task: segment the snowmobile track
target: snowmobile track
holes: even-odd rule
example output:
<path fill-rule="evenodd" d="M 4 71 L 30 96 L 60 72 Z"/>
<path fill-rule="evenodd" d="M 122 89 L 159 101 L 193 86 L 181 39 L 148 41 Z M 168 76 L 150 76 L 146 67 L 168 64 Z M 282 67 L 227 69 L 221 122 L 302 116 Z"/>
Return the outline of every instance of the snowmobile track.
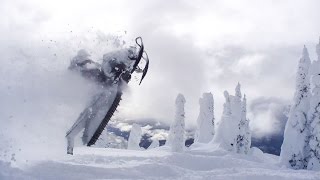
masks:
<path fill-rule="evenodd" d="M 112 103 L 111 107 L 104 118 L 99 126 L 90 140 L 87 145 L 88 146 L 94 145 L 103 131 L 106 126 L 110 120 L 117 108 L 121 100 L 122 93 L 121 90 L 118 90 L 118 91 L 115 98 L 114 102 Z"/>

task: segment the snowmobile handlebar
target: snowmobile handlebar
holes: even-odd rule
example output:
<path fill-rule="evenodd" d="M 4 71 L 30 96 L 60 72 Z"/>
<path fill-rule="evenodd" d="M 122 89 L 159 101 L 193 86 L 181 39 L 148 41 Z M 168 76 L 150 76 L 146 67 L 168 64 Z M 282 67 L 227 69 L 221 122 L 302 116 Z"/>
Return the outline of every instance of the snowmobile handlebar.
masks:
<path fill-rule="evenodd" d="M 139 86 L 146 75 L 148 70 L 149 64 L 149 59 L 147 54 L 144 50 L 144 46 L 143 41 L 141 37 L 137 37 L 135 40 L 136 43 L 140 48 L 137 56 L 133 58 L 129 58 L 132 60 L 135 60 L 135 62 L 132 69 L 130 73 L 131 74 L 135 71 L 141 70 L 141 68 L 139 68 L 138 64 L 140 63 L 141 59 L 144 59 L 146 62 L 146 64 L 142 71 L 142 73 L 143 73 L 139 84 Z M 146 57 L 142 56 L 145 54 Z M 140 39 L 140 43 L 139 41 Z"/>
<path fill-rule="evenodd" d="M 145 57 L 142 56 L 142 57 L 146 62 L 146 64 L 143 70 L 143 73 L 139 84 L 139 86 L 146 75 L 149 67 L 149 58 L 147 52 L 144 51 L 143 55 L 144 54 L 147 56 Z"/>
<path fill-rule="evenodd" d="M 142 81 L 145 77 L 147 73 L 149 65 L 149 60 L 148 55 L 145 50 L 144 52 L 144 47 L 143 42 L 141 37 L 137 37 L 135 40 L 136 43 L 140 48 L 136 56 L 131 57 L 129 56 L 128 58 L 133 61 L 135 61 L 132 67 L 132 69 L 121 68 L 117 69 L 118 73 L 117 74 L 114 78 L 113 83 L 115 83 L 119 82 L 120 79 L 122 79 L 128 83 L 131 78 L 131 74 L 136 71 L 137 72 L 142 72 L 142 76 L 140 81 L 139 84 L 140 85 Z M 145 67 L 142 69 L 138 66 L 141 61 L 142 58 L 145 62 L 146 61 Z"/>
<path fill-rule="evenodd" d="M 133 58 L 129 58 L 132 60 L 135 60 L 135 62 L 131 71 L 132 74 L 137 68 L 138 64 L 139 64 L 142 57 L 144 51 L 144 47 L 143 42 L 141 37 L 137 37 L 135 40 L 136 43 L 140 48 L 137 56 Z M 140 38 L 140 43 L 138 43 L 138 41 Z"/>

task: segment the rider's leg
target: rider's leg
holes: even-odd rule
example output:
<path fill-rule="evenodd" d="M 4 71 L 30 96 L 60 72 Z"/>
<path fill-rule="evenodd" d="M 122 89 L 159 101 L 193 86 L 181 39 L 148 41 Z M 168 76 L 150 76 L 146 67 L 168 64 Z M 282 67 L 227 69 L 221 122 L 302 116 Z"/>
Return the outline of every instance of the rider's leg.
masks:
<path fill-rule="evenodd" d="M 67 148 L 67 154 L 73 154 L 74 140 L 74 139 L 84 128 L 87 122 L 89 115 L 90 117 L 90 112 L 88 108 L 86 108 L 80 115 L 77 120 L 70 129 L 67 133 L 66 136 L 68 145 Z"/>

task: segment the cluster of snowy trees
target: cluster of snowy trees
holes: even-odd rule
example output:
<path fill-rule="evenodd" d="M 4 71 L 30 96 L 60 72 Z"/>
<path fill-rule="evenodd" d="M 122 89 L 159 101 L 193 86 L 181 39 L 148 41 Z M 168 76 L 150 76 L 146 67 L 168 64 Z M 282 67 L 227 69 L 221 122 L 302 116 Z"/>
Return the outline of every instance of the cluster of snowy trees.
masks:
<path fill-rule="evenodd" d="M 217 129 L 217 132 L 212 141 L 214 143 L 219 144 L 219 146 L 225 149 L 239 153 L 248 154 L 251 144 L 251 133 L 249 127 L 249 121 L 246 117 L 246 98 L 245 94 L 242 98 L 239 82 L 235 90 L 235 96 L 231 95 L 226 91 L 224 92 L 225 100 L 226 101 L 223 106 L 223 112 L 220 123 Z"/>
<path fill-rule="evenodd" d="M 224 95 L 226 99 L 224 106 L 223 114 L 219 125 L 217 128 L 217 133 L 215 134 L 214 102 L 212 93 L 204 93 L 202 97 L 199 101 L 200 107 L 200 112 L 197 121 L 197 129 L 195 135 L 195 143 L 217 143 L 223 148 L 227 150 L 239 153 L 246 154 L 248 153 L 251 145 L 251 133 L 249 127 L 249 121 L 246 117 L 246 97 L 241 95 L 240 84 L 238 84 L 236 88 L 236 96 L 229 95 L 229 93 L 225 91 Z M 184 122 L 185 114 L 184 110 L 185 98 L 179 93 L 176 100 L 176 109 L 175 120 L 171 126 L 168 141 L 166 144 L 171 147 L 172 151 L 177 152 L 182 152 L 184 148 L 184 128 L 185 124 Z"/>
<path fill-rule="evenodd" d="M 320 170 L 320 38 L 319 43 L 316 47 L 316 51 L 318 56 L 317 60 L 311 62 L 308 51 L 306 47 L 303 48 L 302 56 L 300 59 L 296 79 L 296 89 L 294 97 L 294 101 L 290 111 L 284 134 L 284 141 L 281 150 L 280 158 L 282 163 L 289 167 L 296 169 L 307 169 Z"/>
<path fill-rule="evenodd" d="M 182 94 L 178 94 L 178 95 L 175 102 L 176 107 L 175 112 L 175 117 L 173 122 L 170 127 L 170 131 L 166 145 L 170 146 L 173 152 L 181 152 L 184 150 L 185 144 L 184 134 L 185 132 L 185 115 L 184 106 L 186 101 L 183 95 Z M 142 133 L 141 128 L 138 124 L 133 124 L 128 141 L 128 149 L 138 150 L 141 149 L 139 145 L 141 138 Z M 159 146 L 159 142 L 158 140 L 154 140 L 148 148 L 149 149 L 151 149 Z"/>
<path fill-rule="evenodd" d="M 203 93 L 203 97 L 199 99 L 200 110 L 199 115 L 197 121 L 197 129 L 195 135 L 195 142 L 206 143 L 210 142 L 212 140 L 215 133 L 215 129 L 214 128 L 215 124 L 214 119 L 215 121 L 214 114 L 214 101 L 212 93 Z"/>
<path fill-rule="evenodd" d="M 307 48 L 304 46 L 301 58 L 299 62 L 296 80 L 296 89 L 294 97 L 294 102 L 291 107 L 284 134 L 284 141 L 281 148 L 280 161 L 288 167 L 296 169 L 305 169 L 320 170 L 320 38 L 316 48 L 318 59 L 311 62 Z M 209 143 L 218 144 L 221 148 L 241 154 L 249 154 L 251 143 L 251 134 L 249 126 L 249 119 L 247 119 L 246 99 L 246 95 L 242 95 L 239 82 L 235 89 L 235 95 L 231 95 L 226 91 L 224 92 L 225 102 L 223 105 L 223 113 L 219 125 L 215 128 L 214 105 L 214 99 L 212 93 L 204 93 L 199 101 L 200 109 L 199 115 L 197 121 L 197 128 L 195 134 L 195 143 Z M 170 147 L 173 152 L 183 152 L 185 147 L 185 114 L 184 107 L 186 100 L 182 94 L 178 94 L 175 103 L 176 107 L 174 120 L 170 127 L 170 131 L 166 145 Z M 140 149 L 141 129 L 138 125 L 134 124 L 132 128 L 128 142 L 128 149 Z M 155 140 L 150 146 L 150 148 L 158 147 L 160 142 Z"/>
<path fill-rule="evenodd" d="M 214 99 L 212 93 L 204 93 L 199 100 L 200 109 L 197 121 L 197 128 L 195 134 L 195 143 L 217 143 L 224 149 L 239 153 L 246 154 L 248 153 L 251 145 L 251 135 L 249 127 L 249 121 L 246 117 L 246 95 L 242 97 L 239 82 L 236 88 L 235 96 L 230 95 L 226 90 L 224 94 L 226 99 L 224 106 L 223 114 L 221 119 L 220 124 L 217 128 L 217 132 L 215 136 Z M 170 131 L 166 142 L 166 146 L 170 147 L 173 152 L 183 152 L 185 147 L 185 112 L 184 107 L 186 102 L 185 98 L 182 94 L 178 94 L 175 101 L 175 117 L 170 127 Z M 131 130 L 128 142 L 128 149 L 132 149 L 136 150 L 141 149 L 139 145 L 141 138 L 141 128 L 136 124 L 134 124 Z M 159 147 L 159 142 L 155 140 L 149 147 L 150 148 Z"/>

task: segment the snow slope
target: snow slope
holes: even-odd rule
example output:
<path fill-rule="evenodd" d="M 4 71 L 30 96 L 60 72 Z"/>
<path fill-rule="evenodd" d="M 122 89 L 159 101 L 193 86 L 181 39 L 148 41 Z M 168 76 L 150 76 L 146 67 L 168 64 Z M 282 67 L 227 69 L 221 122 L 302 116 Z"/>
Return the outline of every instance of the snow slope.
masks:
<path fill-rule="evenodd" d="M 263 154 L 259 149 L 254 149 L 250 155 L 243 155 L 231 153 L 217 148 L 217 146 L 197 143 L 183 153 L 174 153 L 170 151 L 168 147 L 164 146 L 150 150 L 142 151 L 101 148 L 91 148 L 85 147 L 79 148 L 75 148 L 74 156 L 64 156 L 54 160 L 49 160 L 34 162 L 30 162 L 21 169 L 13 168 L 9 165 L 0 161 L 0 179 L 62 179 L 138 179 L 235 179 L 243 179 L 247 180 L 256 179 L 262 180 L 283 179 L 293 180 L 298 179 L 319 179 L 320 173 L 316 171 L 296 170 L 287 169 L 278 165 L 278 157 L 273 155 Z"/>

